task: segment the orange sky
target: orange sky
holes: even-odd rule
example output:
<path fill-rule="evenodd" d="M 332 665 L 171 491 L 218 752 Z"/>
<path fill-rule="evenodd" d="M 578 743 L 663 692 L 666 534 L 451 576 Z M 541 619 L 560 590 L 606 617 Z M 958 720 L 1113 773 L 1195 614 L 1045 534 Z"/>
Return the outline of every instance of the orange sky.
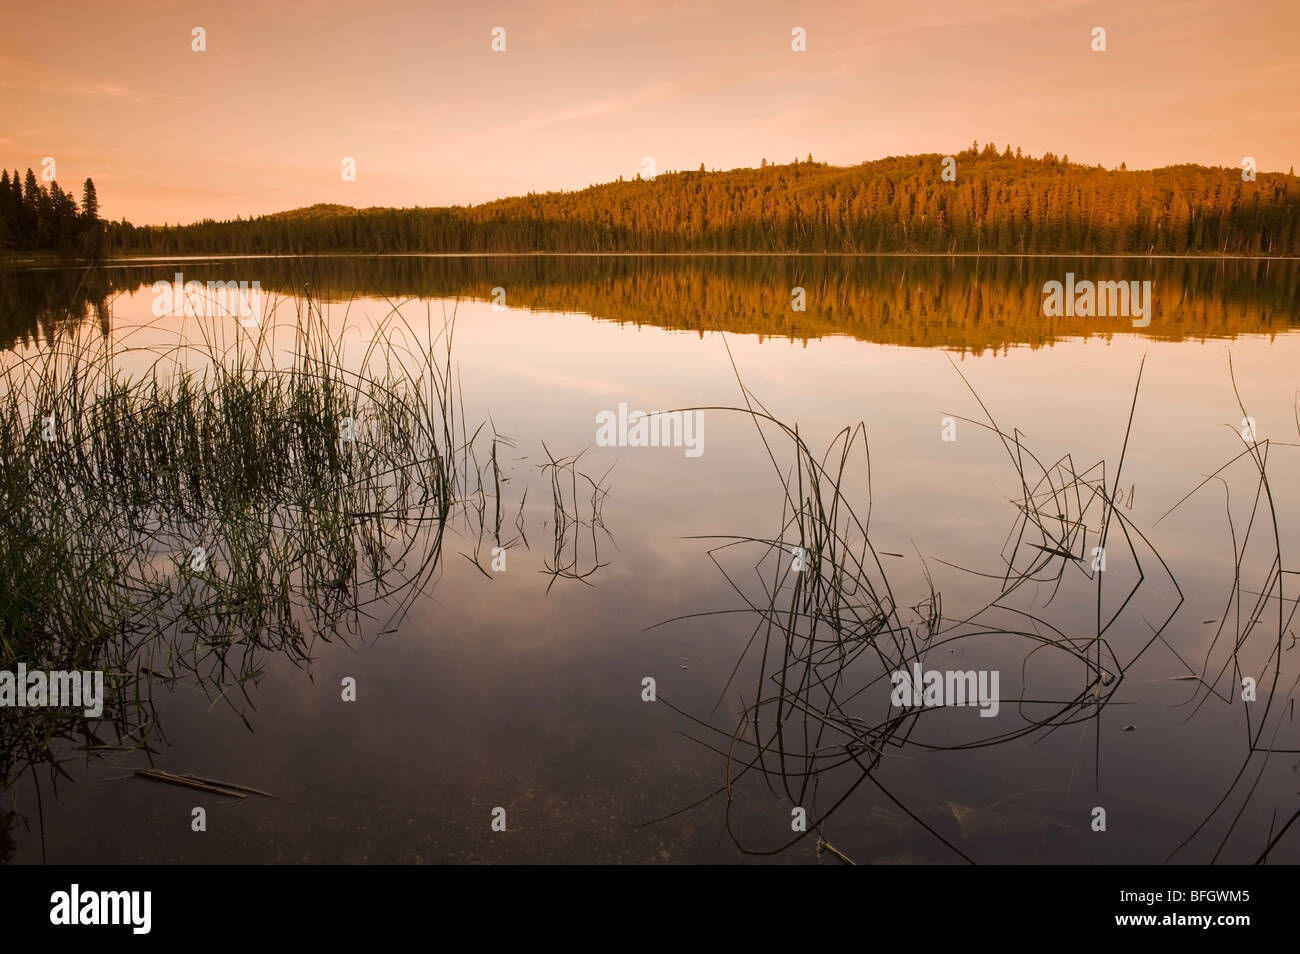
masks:
<path fill-rule="evenodd" d="M 142 223 L 245 216 L 320 202 L 366 205 L 434 205 L 476 202 L 532 190 L 568 189 L 639 173 L 643 156 L 654 156 L 658 169 L 731 168 L 807 156 L 841 165 L 914 152 L 956 152 L 975 139 L 1070 155 L 1071 160 L 1141 168 L 1185 162 L 1236 166 L 1250 154 L 1263 172 L 1300 165 L 1300 0 L 1122 0 L 869 0 L 865 2 L 530 0 L 523 2 L 412 0 L 47 1 L 6 13 L 0 40 L 0 166 L 26 169 L 53 155 L 59 182 L 79 195 L 85 176 L 96 179 L 103 215 Z M 1090 31 L 1105 26 L 1108 51 L 1092 53 Z M 507 52 L 491 52 L 491 29 L 505 27 Z M 191 29 L 206 28 L 207 52 L 191 51 Z M 791 29 L 807 30 L 807 52 L 791 51 Z M 357 161 L 357 182 L 341 181 L 342 157 Z"/>

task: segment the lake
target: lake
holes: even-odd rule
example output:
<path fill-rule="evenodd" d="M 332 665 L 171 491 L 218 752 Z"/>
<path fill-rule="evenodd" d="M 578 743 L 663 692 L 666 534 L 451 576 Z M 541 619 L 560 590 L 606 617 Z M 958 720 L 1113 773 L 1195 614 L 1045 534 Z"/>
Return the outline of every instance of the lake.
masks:
<path fill-rule="evenodd" d="M 9 750 L 4 778 L 10 862 L 1255 862 L 1296 811 L 1296 549 L 1300 544 L 1300 262 L 1274 260 L 862 256 L 397 256 L 148 260 L 0 273 L 8 447 L 56 453 L 57 487 L 6 501 L 9 637 L 48 648 L 78 633 L 48 631 L 64 591 L 62 566 L 95 575 L 101 652 L 78 658 L 108 672 L 114 714 L 91 738 L 76 716 L 33 731 L 26 708 L 0 708 Z M 238 453 L 215 422 L 235 435 L 279 425 L 234 401 L 204 406 L 215 354 L 268 381 L 316 348 L 376 409 L 336 426 L 325 414 L 303 411 L 274 433 L 293 443 L 324 417 L 333 451 L 279 471 Z M 117 422 L 114 441 L 57 415 L 44 448 L 36 433 L 59 388 L 98 394 L 109 372 L 170 387 L 188 370 L 196 387 L 185 418 L 225 454 L 137 500 L 117 491 L 154 485 L 146 464 L 180 452 L 174 425 Z M 1128 313 L 1045 316 L 1044 284 L 1070 281 L 1151 282 L 1150 323 Z M 349 483 L 346 521 L 295 492 L 300 475 L 358 466 L 369 483 Z M 256 315 L 199 301 L 185 314 L 186 282 L 257 283 Z M 61 535 L 60 564 L 38 572 L 46 519 L 65 500 L 83 519 Z M 208 781 L 193 789 L 131 774 L 149 768 Z M 56 577 L 60 588 L 39 614 L 24 600 Z M 1269 861 L 1300 862 L 1300 842 L 1280 838 Z M 449 411 L 414 433 L 402 415 Z M 10 473 L 42 474 L 14 451 Z M 128 417 L 145 391 L 117 395 Z M 280 549 L 261 564 L 252 539 Z"/>

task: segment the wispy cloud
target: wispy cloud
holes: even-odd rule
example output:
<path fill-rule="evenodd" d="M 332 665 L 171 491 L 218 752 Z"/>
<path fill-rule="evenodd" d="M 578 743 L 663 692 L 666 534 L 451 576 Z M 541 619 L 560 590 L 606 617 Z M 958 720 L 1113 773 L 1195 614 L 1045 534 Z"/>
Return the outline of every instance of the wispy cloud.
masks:
<path fill-rule="evenodd" d="M 676 84 L 659 84 L 630 95 L 609 97 L 589 100 L 561 108 L 536 110 L 528 116 L 506 127 L 502 132 L 509 134 L 535 131 L 564 123 L 587 121 L 605 118 L 669 98 L 676 90 Z"/>
<path fill-rule="evenodd" d="M 950 27 L 1033 18 L 1056 16 L 1070 10 L 1090 5 L 1091 0 L 985 0 L 979 3 L 953 4 L 945 0 L 916 0 L 911 3 L 887 7 L 883 10 L 858 11 L 859 19 L 867 24 L 879 24 L 884 35 L 898 35 L 919 31 L 930 31 Z"/>
<path fill-rule="evenodd" d="M 27 90 L 53 93 L 104 97 L 137 103 L 152 100 L 181 98 L 173 95 L 133 89 L 121 83 L 109 80 L 89 80 L 36 67 L 8 57 L 0 57 L 0 88 Z"/>
<path fill-rule="evenodd" d="M 384 132 L 403 133 L 416 131 L 418 127 L 414 124 L 405 122 L 390 122 L 370 120 L 363 120 L 356 123 L 356 128 L 362 131 L 371 132 Z"/>
<path fill-rule="evenodd" d="M 697 0 L 687 7 L 676 7 L 670 3 L 649 3 L 613 2 L 609 0 L 552 0 L 542 3 L 531 0 L 525 7 L 539 22 L 530 35 L 539 39 L 555 36 L 567 36 L 576 31 L 609 34 L 639 32 L 680 22 L 680 18 L 685 11 L 697 16 L 706 13 L 711 4 Z"/>

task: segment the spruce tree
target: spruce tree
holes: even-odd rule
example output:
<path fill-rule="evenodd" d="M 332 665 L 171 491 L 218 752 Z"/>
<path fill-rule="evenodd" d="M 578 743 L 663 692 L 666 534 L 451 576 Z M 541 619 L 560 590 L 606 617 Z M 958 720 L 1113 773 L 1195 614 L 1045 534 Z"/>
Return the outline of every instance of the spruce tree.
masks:
<path fill-rule="evenodd" d="M 50 189 L 44 186 L 39 186 L 36 195 L 36 205 L 37 209 L 36 224 L 36 248 L 47 249 L 55 247 L 56 232 L 55 211 Z"/>
<path fill-rule="evenodd" d="M 25 247 L 32 248 L 38 245 L 40 190 L 35 176 L 30 166 L 26 172 L 23 185 L 21 207 L 22 240 Z"/>
<path fill-rule="evenodd" d="M 101 256 L 103 231 L 98 212 L 97 193 L 92 179 L 86 178 L 83 187 L 83 197 L 79 225 L 79 242 L 82 254 L 95 260 Z"/>
<path fill-rule="evenodd" d="M 15 222 L 15 211 L 12 205 L 12 196 L 8 170 L 0 170 L 0 247 L 8 247 L 15 244 L 14 232 Z"/>

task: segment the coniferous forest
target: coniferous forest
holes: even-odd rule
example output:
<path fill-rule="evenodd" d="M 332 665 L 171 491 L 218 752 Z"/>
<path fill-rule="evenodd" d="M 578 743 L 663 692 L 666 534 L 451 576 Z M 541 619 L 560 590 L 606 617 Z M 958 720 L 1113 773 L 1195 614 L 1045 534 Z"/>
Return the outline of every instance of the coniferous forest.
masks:
<path fill-rule="evenodd" d="M 71 192 L 63 191 L 56 181 L 40 185 L 29 167 L 21 180 L 16 168 L 11 176 L 7 170 L 0 171 L 0 248 L 26 251 L 47 250 L 68 257 L 98 258 L 103 252 L 103 221 L 99 218 L 97 193 L 93 181 L 87 177 L 84 183 L 80 210 Z"/>
<path fill-rule="evenodd" d="M 1300 255 L 1300 180 L 1292 174 L 1262 173 L 1248 182 L 1237 169 L 1183 165 L 1144 171 L 1083 166 L 1049 154 L 1037 159 L 976 144 L 955 156 L 955 181 L 942 179 L 943 156 L 891 157 L 847 168 L 806 160 L 749 169 L 663 173 L 652 180 L 620 180 L 570 192 L 534 193 L 471 206 L 360 209 L 324 204 L 251 218 L 173 226 L 144 226 L 100 220 L 94 181 L 85 180 L 81 206 L 55 182 L 40 185 L 31 170 L 0 173 L 0 249 L 53 251 L 66 257 L 96 258 L 103 254 L 384 252 L 834 252 Z"/>
<path fill-rule="evenodd" d="M 1080 165 L 1049 153 L 1040 158 L 975 144 L 955 156 L 955 178 L 943 178 L 943 155 L 891 157 L 847 168 L 806 160 L 725 171 L 668 172 L 650 180 L 622 179 L 576 191 L 536 193 L 471 206 L 357 209 L 341 205 L 319 205 L 258 217 L 169 227 L 108 223 L 105 247 L 110 254 L 377 252 L 871 252 L 1300 255 L 1300 181 L 1294 174 L 1264 173 L 1244 180 L 1241 168 L 1182 165 L 1143 171 Z"/>

